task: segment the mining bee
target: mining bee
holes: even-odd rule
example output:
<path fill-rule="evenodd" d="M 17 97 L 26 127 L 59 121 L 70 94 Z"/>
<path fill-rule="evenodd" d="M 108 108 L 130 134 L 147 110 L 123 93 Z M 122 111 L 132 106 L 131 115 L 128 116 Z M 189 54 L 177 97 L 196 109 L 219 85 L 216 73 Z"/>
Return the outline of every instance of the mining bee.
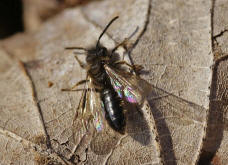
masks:
<path fill-rule="evenodd" d="M 143 94 L 145 91 L 145 80 L 143 80 L 136 75 L 131 72 L 132 70 L 136 72 L 142 71 L 142 66 L 138 65 L 131 65 L 125 61 L 122 61 L 116 58 L 117 54 L 115 53 L 118 48 L 119 47 L 124 45 L 128 39 L 126 39 L 121 43 L 111 50 L 109 50 L 105 47 L 100 44 L 100 40 L 105 32 L 109 27 L 118 17 L 118 16 L 111 20 L 100 35 L 97 42 L 95 47 L 88 49 L 81 47 L 68 47 L 65 49 L 70 49 L 81 50 L 85 53 L 86 57 L 86 64 L 77 58 L 77 53 L 75 57 L 81 68 L 86 69 L 87 73 L 85 80 L 80 81 L 70 89 L 61 89 L 64 91 L 70 91 L 75 90 L 78 85 L 85 84 L 83 91 L 76 114 L 75 118 L 83 123 L 83 127 L 87 129 L 89 124 L 93 125 L 97 131 L 102 131 L 107 124 L 114 130 L 122 134 L 124 133 L 125 127 L 125 122 L 124 107 L 125 103 L 140 105 L 144 98 L 145 94 Z M 127 70 L 123 66 L 127 66 L 131 71 Z"/>

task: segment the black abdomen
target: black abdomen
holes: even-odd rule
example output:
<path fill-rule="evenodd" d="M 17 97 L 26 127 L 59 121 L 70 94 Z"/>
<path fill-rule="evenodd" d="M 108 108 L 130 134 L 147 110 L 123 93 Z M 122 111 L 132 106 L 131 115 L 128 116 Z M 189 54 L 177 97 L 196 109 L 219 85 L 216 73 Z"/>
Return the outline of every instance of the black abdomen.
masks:
<path fill-rule="evenodd" d="M 119 97 L 118 97 L 116 92 L 115 92 L 113 88 L 106 88 L 102 90 L 101 94 L 101 98 L 103 102 L 106 113 L 106 117 L 109 122 L 110 126 L 115 130 L 121 133 L 122 133 L 125 125 L 125 121 L 123 111 L 123 109 L 121 105 L 121 101 Z"/>

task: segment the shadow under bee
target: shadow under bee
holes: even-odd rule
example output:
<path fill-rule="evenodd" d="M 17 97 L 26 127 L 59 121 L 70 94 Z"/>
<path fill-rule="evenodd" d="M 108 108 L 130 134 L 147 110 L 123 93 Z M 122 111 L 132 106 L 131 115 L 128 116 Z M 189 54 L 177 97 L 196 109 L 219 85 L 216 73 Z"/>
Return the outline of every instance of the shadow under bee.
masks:
<path fill-rule="evenodd" d="M 126 133 L 130 136 L 135 140 L 140 143 L 140 144 L 145 146 L 150 144 L 151 140 L 151 133 L 152 133 L 150 129 L 149 128 L 148 123 L 145 119 L 142 112 L 141 108 L 133 104 L 128 103 L 128 104 L 125 105 L 128 110 L 127 111 L 125 117 L 126 115 Z"/>
<path fill-rule="evenodd" d="M 203 126 L 206 121 L 206 116 L 207 110 L 203 107 L 183 99 L 156 87 L 152 85 L 152 89 L 150 95 L 148 96 L 148 100 L 151 110 L 153 116 L 155 120 L 155 124 L 158 135 L 159 142 L 161 149 L 161 156 L 165 164 L 170 164 L 172 161 L 172 164 L 177 164 L 177 160 L 179 156 L 175 153 L 177 152 L 174 148 L 174 141 L 178 140 L 173 138 L 173 129 L 170 129 L 173 127 L 172 123 L 176 126 L 184 128 L 192 125 L 197 124 L 204 129 Z M 191 132 L 187 134 L 180 132 L 184 136 L 181 138 L 188 140 L 185 136 L 190 136 Z M 179 145 L 183 145 L 181 141 L 178 141 Z M 197 143 L 197 139 L 193 140 Z M 187 143 L 187 141 L 184 142 Z"/>
<path fill-rule="evenodd" d="M 133 104 L 125 104 L 125 108 L 127 109 L 125 114 L 126 122 L 125 134 L 123 135 L 115 131 L 109 127 L 105 130 L 101 132 L 96 132 L 96 133 L 91 141 L 90 146 L 91 149 L 95 154 L 100 155 L 105 155 L 111 152 L 117 146 L 121 139 L 121 137 L 129 135 L 132 138 L 139 143 L 144 146 L 149 145 L 151 141 L 151 134 L 147 121 L 145 120 L 143 115 L 138 108 L 138 107 Z"/>

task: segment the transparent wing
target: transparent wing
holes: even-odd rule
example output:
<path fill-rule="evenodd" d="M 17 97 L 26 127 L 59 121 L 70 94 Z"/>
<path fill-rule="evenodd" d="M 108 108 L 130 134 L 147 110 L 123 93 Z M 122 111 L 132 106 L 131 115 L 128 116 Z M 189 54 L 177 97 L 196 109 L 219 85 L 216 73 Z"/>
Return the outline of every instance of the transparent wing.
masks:
<path fill-rule="evenodd" d="M 137 103 L 142 106 L 144 100 L 147 99 L 153 107 L 155 107 L 161 111 L 162 109 L 168 105 L 171 107 L 167 108 L 164 112 L 167 112 L 167 109 L 169 109 L 170 114 L 172 112 L 174 116 L 180 116 L 180 118 L 186 117 L 187 118 L 191 120 L 196 121 L 202 122 L 203 116 L 205 109 L 192 103 L 186 101 L 162 90 L 156 87 L 155 87 L 139 77 L 135 75 L 128 72 L 122 70 L 118 70 L 107 65 L 105 65 L 105 69 L 110 78 L 112 84 L 115 90 L 121 98 L 131 103 Z M 173 111 L 171 110 L 176 110 L 174 109 L 179 109 L 179 111 Z"/>
<path fill-rule="evenodd" d="M 98 131 L 102 131 L 104 128 L 106 123 L 105 119 L 105 115 L 102 102 L 100 98 L 100 96 L 99 92 L 97 92 L 93 85 L 91 77 L 87 76 L 87 81 L 84 88 L 79 104 L 78 109 L 77 109 L 74 121 L 74 125 L 77 127 L 80 127 L 80 132 L 83 134 L 90 129 L 91 126 L 95 128 Z"/>
<path fill-rule="evenodd" d="M 109 75 L 112 85 L 117 93 L 118 93 L 119 97 L 131 103 L 136 103 L 140 105 L 149 93 L 150 93 L 151 89 L 151 85 L 144 80 L 137 76 L 128 72 L 122 70 L 118 70 L 107 65 L 104 66 L 107 74 Z"/>
<path fill-rule="evenodd" d="M 87 110 L 89 110 L 93 117 L 92 122 L 94 126 L 98 132 L 103 130 L 106 126 L 106 122 L 104 108 L 103 103 L 100 98 L 100 94 L 95 88 L 92 82 L 92 78 L 90 77 L 87 79 L 89 80 L 88 85 L 88 96 L 87 100 L 88 102 L 87 106 Z"/>
<path fill-rule="evenodd" d="M 79 155 L 84 152 L 90 142 L 94 144 L 91 140 L 93 141 L 95 135 L 98 134 L 103 134 L 107 127 L 108 129 L 107 124 L 103 107 L 99 92 L 98 93 L 93 85 L 91 77 L 87 76 L 86 82 L 76 113 L 73 123 L 73 137 L 75 145 L 75 147 L 72 152 L 72 154 Z M 111 149 L 111 145 L 107 147 L 106 148 L 106 149 L 98 147 L 96 146 L 98 145 L 93 145 L 92 149 L 93 151 L 101 154 L 102 153 L 108 153 Z M 97 140 L 95 144 L 99 144 L 97 142 Z M 99 142 L 100 145 L 97 146 L 102 146 Z"/>
<path fill-rule="evenodd" d="M 88 123 L 91 123 L 92 115 L 87 108 L 88 100 L 87 101 L 88 95 L 88 84 L 86 83 L 83 90 L 78 107 L 77 108 L 73 122 L 73 127 L 75 131 L 78 135 L 77 134 L 78 138 L 79 138 L 84 135 L 87 131 L 90 124 Z"/>

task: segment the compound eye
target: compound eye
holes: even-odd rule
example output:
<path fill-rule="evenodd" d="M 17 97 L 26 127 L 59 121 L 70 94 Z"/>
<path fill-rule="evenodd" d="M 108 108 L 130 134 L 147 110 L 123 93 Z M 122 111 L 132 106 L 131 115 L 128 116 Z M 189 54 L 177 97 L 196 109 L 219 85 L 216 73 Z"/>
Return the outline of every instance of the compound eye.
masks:
<path fill-rule="evenodd" d="M 107 49 L 106 48 L 102 48 L 102 56 L 107 56 Z"/>
<path fill-rule="evenodd" d="M 94 54 L 89 54 L 88 56 L 87 54 L 86 61 L 88 63 L 92 63 L 96 57 Z"/>
<path fill-rule="evenodd" d="M 98 56 L 103 57 L 107 56 L 107 49 L 104 47 L 100 49 L 97 54 Z"/>

